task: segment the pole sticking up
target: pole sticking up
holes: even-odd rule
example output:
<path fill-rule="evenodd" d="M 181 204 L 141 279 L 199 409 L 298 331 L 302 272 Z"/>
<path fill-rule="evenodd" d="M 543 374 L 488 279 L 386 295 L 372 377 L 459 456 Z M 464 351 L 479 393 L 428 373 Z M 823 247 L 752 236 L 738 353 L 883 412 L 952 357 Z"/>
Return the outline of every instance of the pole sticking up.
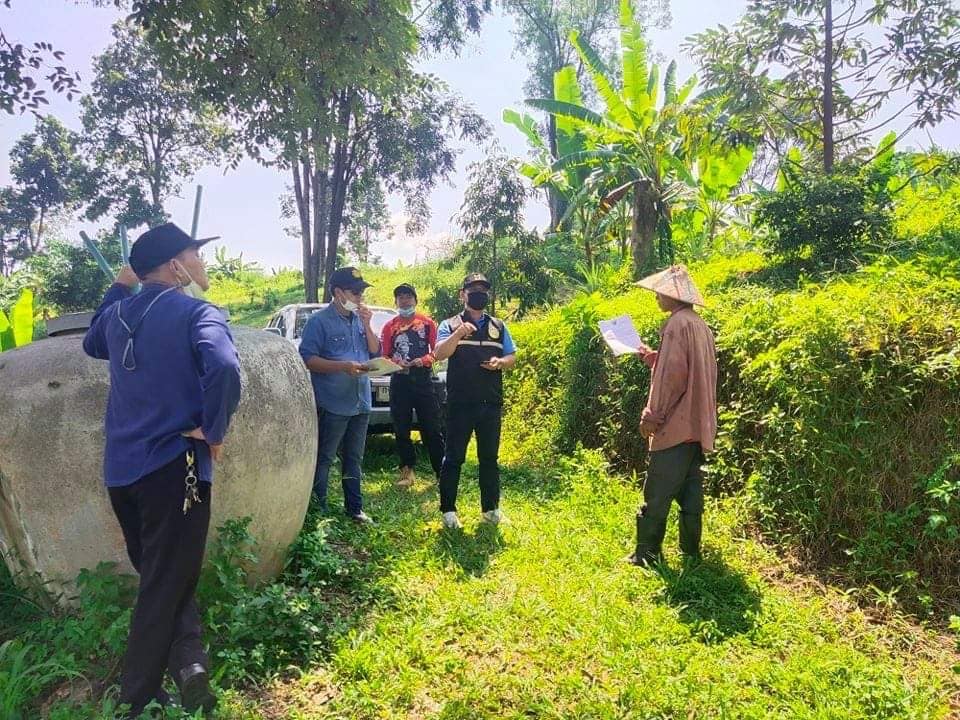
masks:
<path fill-rule="evenodd" d="M 195 240 L 197 238 L 199 217 L 202 195 L 202 186 L 198 184 L 196 191 L 191 233 L 191 238 Z"/>
<path fill-rule="evenodd" d="M 114 280 L 115 275 L 110 266 L 86 232 L 81 230 L 80 234 L 85 246 L 94 258 L 102 272 L 105 274 L 110 281 Z"/>

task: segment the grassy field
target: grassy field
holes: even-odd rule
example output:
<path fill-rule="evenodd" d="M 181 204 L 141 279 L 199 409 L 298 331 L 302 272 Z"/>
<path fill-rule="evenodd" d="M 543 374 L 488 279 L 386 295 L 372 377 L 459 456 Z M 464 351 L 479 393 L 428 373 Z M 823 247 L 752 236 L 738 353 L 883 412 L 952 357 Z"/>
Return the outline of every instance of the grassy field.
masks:
<path fill-rule="evenodd" d="M 675 548 L 675 524 L 668 531 L 667 565 L 656 571 L 640 570 L 621 561 L 630 549 L 637 480 L 612 474 L 597 454 L 585 451 L 572 458 L 521 457 L 507 447 L 503 507 L 511 522 L 499 529 L 480 524 L 475 462 L 466 465 L 460 507 L 466 528 L 461 532 L 442 531 L 428 468 L 412 491 L 397 490 L 390 438 L 371 438 L 365 485 L 367 509 L 378 521 L 374 529 L 357 528 L 337 514 L 327 516 L 311 511 L 283 576 L 270 585 L 248 590 L 226 561 L 235 547 L 218 560 L 204 587 L 207 635 L 223 700 L 216 717 L 226 720 L 438 718 L 444 720 L 485 718 L 604 719 L 777 718 L 844 719 L 956 717 L 958 656 L 952 641 L 911 625 L 896 616 L 868 617 L 841 593 L 795 571 L 751 536 L 740 499 L 711 500 L 706 515 L 705 562 L 682 569 Z M 112 718 L 117 660 L 128 616 L 113 585 L 97 578 L 80 616 L 50 616 L 9 588 L 0 588 L 0 641 L 16 637 L 7 654 L 33 650 L 26 667 L 0 661 L 0 703 L 20 691 L 22 715 L 8 713 L 4 718 Z"/>
<path fill-rule="evenodd" d="M 311 515 L 305 533 L 324 525 L 332 546 L 366 582 L 361 596 L 340 606 L 344 623 L 319 659 L 227 697 L 223 718 L 555 718 L 949 718 L 949 696 L 956 693 L 955 654 L 942 641 L 889 617 L 884 625 L 873 622 L 836 591 L 795 573 L 751 537 L 738 520 L 745 515 L 735 500 L 710 503 L 707 516 L 705 563 L 695 568 L 681 569 L 675 550 L 668 553 L 668 565 L 656 572 L 639 570 L 621 561 L 630 549 L 637 491 L 633 480 L 611 475 L 595 453 L 573 458 L 516 458 L 506 469 L 503 507 L 511 522 L 499 530 L 480 524 L 474 465 L 466 468 L 460 507 L 466 527 L 461 533 L 440 530 L 434 484 L 422 478 L 412 492 L 396 490 L 388 440 L 374 440 L 365 491 L 369 510 L 379 522 L 372 530 L 355 529 L 343 521 Z M 675 544 L 675 525 L 667 536 Z"/>

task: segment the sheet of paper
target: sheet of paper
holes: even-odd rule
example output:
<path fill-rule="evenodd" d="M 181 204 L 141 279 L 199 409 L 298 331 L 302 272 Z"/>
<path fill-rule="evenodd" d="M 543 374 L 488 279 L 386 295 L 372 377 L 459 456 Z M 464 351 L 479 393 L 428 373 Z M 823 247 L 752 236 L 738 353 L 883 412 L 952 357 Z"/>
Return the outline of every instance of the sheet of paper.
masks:
<path fill-rule="evenodd" d="M 401 366 L 395 363 L 390 359 L 382 357 L 378 357 L 372 359 L 365 363 L 369 367 L 369 371 L 365 374 L 369 377 L 377 377 L 391 374 L 401 369 Z"/>
<path fill-rule="evenodd" d="M 608 320 L 600 320 L 599 327 L 602 337 L 615 356 L 627 354 L 634 354 L 638 351 L 642 344 L 640 337 L 629 315 L 622 315 Z"/>

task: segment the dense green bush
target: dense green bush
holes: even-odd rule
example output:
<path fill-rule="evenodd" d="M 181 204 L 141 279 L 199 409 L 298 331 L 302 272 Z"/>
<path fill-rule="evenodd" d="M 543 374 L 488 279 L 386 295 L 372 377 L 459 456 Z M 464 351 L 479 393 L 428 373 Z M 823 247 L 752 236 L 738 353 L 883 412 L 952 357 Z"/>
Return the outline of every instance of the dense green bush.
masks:
<path fill-rule="evenodd" d="M 883 192 L 874 192 L 866 177 L 837 174 L 829 176 L 807 176 L 796 180 L 781 191 L 762 199 L 756 213 L 756 223 L 771 230 L 772 249 L 790 258 L 809 258 L 815 261 L 830 263 L 849 260 L 864 250 L 874 247 L 889 235 L 891 222 L 888 199 Z"/>
<path fill-rule="evenodd" d="M 713 492 L 748 491 L 761 526 L 776 540 L 789 544 L 858 584 L 896 594 L 916 610 L 960 601 L 955 574 L 960 555 L 960 468 L 960 349 L 952 329 L 960 325 L 960 283 L 954 275 L 933 273 L 927 263 L 880 261 L 852 274 L 784 290 L 755 284 L 764 262 L 754 254 L 695 267 L 694 274 L 710 305 L 702 314 L 716 333 L 721 378 L 719 451 L 711 458 L 710 483 Z M 563 451 L 580 444 L 604 449 L 614 462 L 629 469 L 642 470 L 646 450 L 637 430 L 649 380 L 647 369 L 634 358 L 612 359 L 597 335 L 597 320 L 629 312 L 644 339 L 656 346 L 656 330 L 665 317 L 656 309 L 652 293 L 636 290 L 616 297 L 586 296 L 536 322 L 517 325 L 514 334 L 523 355 L 510 383 L 506 431 L 530 443 L 539 428 L 555 427 L 554 449 Z"/>

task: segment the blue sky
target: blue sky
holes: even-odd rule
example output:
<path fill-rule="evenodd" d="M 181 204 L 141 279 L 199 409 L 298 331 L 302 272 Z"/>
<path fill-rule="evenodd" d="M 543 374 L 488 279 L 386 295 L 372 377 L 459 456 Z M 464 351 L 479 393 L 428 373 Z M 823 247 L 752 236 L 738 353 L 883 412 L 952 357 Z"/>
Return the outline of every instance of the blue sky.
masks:
<path fill-rule="evenodd" d="M 189 229 L 192 213 L 194 187 L 198 183 L 205 187 L 199 232 L 221 235 L 230 255 L 242 252 L 245 260 L 255 260 L 266 268 L 299 265 L 299 242 L 283 233 L 278 200 L 288 181 L 285 174 L 245 159 L 238 169 L 225 174 L 221 168 L 207 167 L 183 187 L 183 197 L 169 200 L 167 207 L 174 221 Z M 527 152 L 521 134 L 501 122 L 503 107 L 521 108 L 526 70 L 526 59 L 515 55 L 511 19 L 499 15 L 487 20 L 480 36 L 473 39 L 458 57 L 437 57 L 423 64 L 422 69 L 435 74 L 468 100 L 491 124 L 494 136 L 507 152 L 520 156 Z M 81 73 L 84 90 L 91 77 L 91 60 L 110 43 L 110 25 L 122 15 L 116 9 L 78 5 L 70 0 L 14 0 L 11 10 L 0 7 L 0 17 L 7 38 L 21 42 L 47 40 L 66 53 L 65 64 Z M 483 148 L 462 146 L 457 171 L 450 183 L 439 186 L 431 196 L 432 221 L 425 237 L 405 237 L 401 229 L 393 240 L 374 247 L 387 263 L 415 261 L 456 233 L 452 218 L 458 210 L 466 182 L 466 166 L 483 157 Z M 677 59 L 681 79 L 695 73 L 695 66 L 679 49 L 684 37 L 719 24 L 732 24 L 746 7 L 746 0 L 703 1 L 699 0 L 672 0 L 672 27 L 649 33 L 655 51 Z M 33 117 L 0 115 L 0 184 L 9 183 L 9 150 L 16 138 L 33 128 Z M 50 112 L 77 131 L 79 104 L 51 94 Z M 956 148 L 960 143 L 960 123 L 953 121 L 934 129 L 929 136 L 943 147 Z M 543 227 L 548 215 L 543 203 L 531 203 L 527 212 L 528 225 Z M 395 199 L 390 201 L 396 226 L 402 227 L 402 204 Z M 911 142 L 922 147 L 929 144 L 927 133 L 912 135 Z"/>

